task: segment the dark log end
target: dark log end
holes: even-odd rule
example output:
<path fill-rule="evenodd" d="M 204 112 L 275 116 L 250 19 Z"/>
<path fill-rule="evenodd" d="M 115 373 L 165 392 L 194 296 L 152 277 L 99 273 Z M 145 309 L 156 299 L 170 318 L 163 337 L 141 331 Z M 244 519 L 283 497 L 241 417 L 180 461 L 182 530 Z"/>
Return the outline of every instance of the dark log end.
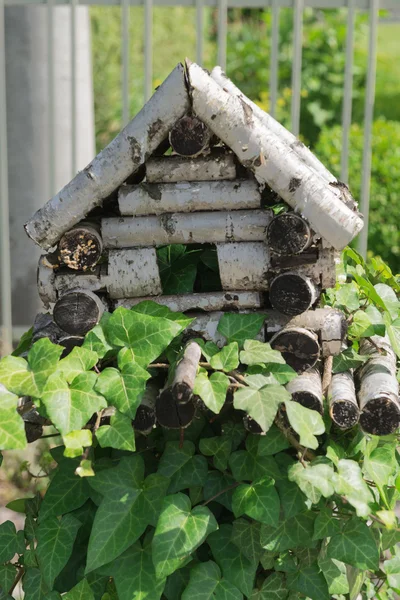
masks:
<path fill-rule="evenodd" d="M 360 415 L 360 425 L 365 432 L 373 435 L 382 436 L 394 433 L 400 425 L 400 411 L 396 402 L 386 397 L 382 396 L 373 399 L 365 405 Z"/>
<path fill-rule="evenodd" d="M 318 412 L 323 415 L 323 407 L 320 398 L 312 393 L 308 391 L 300 391 L 292 394 L 292 399 L 296 402 L 300 404 L 304 407 Z"/>
<path fill-rule="evenodd" d="M 245 430 L 253 434 L 257 434 L 259 435 L 264 433 L 262 429 L 258 423 L 251 417 L 249 415 L 245 415 L 243 418 L 243 422 Z"/>
<path fill-rule="evenodd" d="M 190 425 L 194 417 L 196 409 L 193 403 L 189 402 L 185 404 L 178 404 L 176 401 L 174 396 L 169 388 L 168 388 L 159 395 L 156 401 L 156 417 L 159 424 L 163 427 L 174 429 L 186 428 Z"/>
<path fill-rule="evenodd" d="M 300 216 L 291 212 L 278 215 L 271 221 L 267 231 L 267 239 L 271 250 L 281 255 L 289 255 L 298 254 L 307 248 L 311 241 L 311 233 L 307 222 Z"/>
<path fill-rule="evenodd" d="M 135 418 L 132 423 L 134 430 L 145 435 L 149 435 L 154 427 L 156 423 L 156 416 L 154 408 L 147 406 L 142 404 L 138 407 Z"/>
<path fill-rule="evenodd" d="M 172 393 L 175 399 L 178 404 L 185 404 L 191 400 L 193 395 L 193 388 L 185 382 L 183 381 L 175 383 L 172 389 Z"/>
<path fill-rule="evenodd" d="M 31 443 L 35 441 L 41 437 L 43 433 L 43 427 L 40 423 L 25 422 L 25 432 L 28 444 L 29 443 Z"/>
<path fill-rule="evenodd" d="M 64 347 L 63 354 L 62 352 L 61 358 L 65 357 L 72 351 L 74 347 L 78 347 L 82 346 L 84 339 L 82 336 L 77 336 L 69 335 L 61 338 L 58 342 L 58 344 Z"/>
<path fill-rule="evenodd" d="M 60 241 L 59 248 L 60 261 L 70 268 L 76 270 L 86 270 L 94 267 L 98 262 L 101 256 L 103 248 L 100 235 L 91 227 L 82 226 L 74 228 L 64 234 Z"/>
<path fill-rule="evenodd" d="M 294 273 L 286 273 L 277 276 L 270 284 L 269 298 L 272 306 L 277 310 L 286 315 L 293 316 L 303 313 L 310 308 L 316 299 L 314 291 L 314 285 L 307 277 Z"/>
<path fill-rule="evenodd" d="M 210 141 L 210 133 L 206 125 L 195 116 L 186 115 L 177 121 L 170 133 L 169 140 L 174 151 L 182 156 L 195 156 L 208 149 Z"/>
<path fill-rule="evenodd" d="M 311 333 L 306 331 L 302 332 L 297 330 L 283 330 L 277 334 L 271 342 L 272 348 L 281 352 L 285 360 L 297 373 L 301 373 L 309 369 L 315 365 L 319 356 L 320 348 L 317 340 Z"/>
<path fill-rule="evenodd" d="M 360 416 L 359 410 L 357 406 L 352 402 L 348 400 L 341 400 L 333 403 L 331 407 L 331 417 L 335 424 L 342 429 L 349 429 L 355 426 L 359 422 Z"/>
<path fill-rule="evenodd" d="M 100 300 L 96 301 L 93 293 L 83 291 L 72 291 L 65 294 L 56 302 L 53 313 L 54 319 L 58 326 L 68 333 L 78 336 L 83 336 L 95 326 L 99 321 L 102 313 Z"/>

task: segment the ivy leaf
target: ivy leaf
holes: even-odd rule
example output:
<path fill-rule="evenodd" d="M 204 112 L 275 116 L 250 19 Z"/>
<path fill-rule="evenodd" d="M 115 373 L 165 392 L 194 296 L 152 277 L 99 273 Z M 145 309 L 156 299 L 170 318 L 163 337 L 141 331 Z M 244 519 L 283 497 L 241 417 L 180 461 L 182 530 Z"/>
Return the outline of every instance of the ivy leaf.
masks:
<path fill-rule="evenodd" d="M 83 579 L 68 592 L 63 596 L 63 600 L 95 600 L 93 592 L 86 578 Z"/>
<path fill-rule="evenodd" d="M 255 520 L 262 523 L 273 525 L 279 520 L 280 506 L 279 496 L 274 486 L 274 480 L 269 477 L 265 477 L 254 481 L 251 485 L 243 484 L 234 491 L 232 504 L 235 518 L 245 514 Z"/>
<path fill-rule="evenodd" d="M 258 442 L 257 452 L 259 456 L 270 456 L 278 453 L 290 447 L 290 445 L 286 438 L 278 428 L 273 424 L 268 431 L 265 436 L 255 436 Z"/>
<path fill-rule="evenodd" d="M 224 506 L 227 510 L 232 511 L 233 486 L 236 482 L 234 478 L 229 474 L 216 471 L 210 471 L 207 476 L 207 479 L 204 485 L 204 497 L 205 501 L 208 501 L 215 497 L 215 502 Z"/>
<path fill-rule="evenodd" d="M 123 457 L 118 466 L 100 471 L 90 482 L 91 487 L 105 495 L 96 513 L 89 541 L 86 573 L 90 572 L 117 557 L 138 539 L 149 524 L 155 525 L 169 481 L 160 474 L 150 474 L 144 481 L 144 465 L 142 457 L 138 455 L 134 455 L 127 457 Z"/>
<path fill-rule="evenodd" d="M 392 346 L 398 358 L 400 358 L 400 317 L 391 322 L 387 319 L 385 319 L 386 324 L 387 328 L 387 332 Z"/>
<path fill-rule="evenodd" d="M 242 600 L 243 596 L 236 586 L 229 581 L 221 577 L 221 573 L 220 569 L 216 563 L 212 561 L 208 561 L 195 566 L 191 570 L 189 583 L 182 595 L 182 600 Z"/>
<path fill-rule="evenodd" d="M 41 521 L 37 531 L 37 544 L 36 553 L 43 578 L 47 586 L 52 589 L 55 580 L 58 575 L 66 564 L 72 552 L 77 533 L 81 525 L 80 521 L 69 514 L 65 514 L 60 521 L 57 517 L 52 517 Z"/>
<path fill-rule="evenodd" d="M 299 547 L 311 548 L 316 546 L 316 542 L 312 540 L 316 515 L 311 512 L 304 512 L 282 522 L 278 526 L 274 527 L 267 525 L 263 525 L 261 529 L 261 543 L 264 549 L 274 552 L 283 552 L 287 550 Z"/>
<path fill-rule="evenodd" d="M 261 524 L 253 521 L 251 522 L 246 519 L 238 519 L 232 522 L 232 527 L 233 525 L 231 540 L 237 547 L 250 561 L 258 564 L 264 551 L 261 545 L 260 538 Z"/>
<path fill-rule="evenodd" d="M 48 338 L 42 338 L 34 344 L 28 354 L 28 361 L 21 357 L 7 356 L 0 360 L 0 383 L 4 385 L 9 391 L 21 396 L 26 395 L 36 397 L 40 397 L 45 384 L 48 378 L 56 369 L 63 348 L 50 342 Z"/>
<path fill-rule="evenodd" d="M 354 281 L 350 283 L 341 285 L 339 289 L 336 292 L 336 304 L 341 307 L 348 311 L 352 312 L 360 308 L 359 290 L 357 286 Z"/>
<path fill-rule="evenodd" d="M 86 348 L 75 346 L 68 356 L 60 360 L 57 367 L 57 371 L 62 374 L 69 383 L 73 381 L 74 378 L 82 372 L 89 371 L 95 366 L 98 361 L 98 357 L 97 353 Z"/>
<path fill-rule="evenodd" d="M 23 554 L 25 549 L 24 539 L 24 535 L 22 531 L 17 532 L 14 523 L 10 521 L 4 521 L 0 526 L 0 563 L 4 563 L 12 559 L 15 554 Z"/>
<path fill-rule="evenodd" d="M 168 577 L 164 590 L 164 595 L 167 600 L 180 600 L 183 592 L 189 582 L 191 569 L 193 565 L 193 560 L 185 566 L 176 571 Z"/>
<path fill-rule="evenodd" d="M 328 585 L 329 593 L 339 595 L 349 593 L 350 589 L 347 577 L 346 566 L 344 563 L 330 558 L 320 556 L 318 559 L 318 564 L 323 574 Z"/>
<path fill-rule="evenodd" d="M 63 435 L 82 428 L 94 413 L 107 406 L 105 398 L 97 393 L 94 389 L 97 379 L 97 375 L 92 372 L 83 372 L 74 378 L 70 385 L 57 372 L 50 376 L 45 387 L 41 397 L 47 413 L 52 422 Z"/>
<path fill-rule="evenodd" d="M 110 405 L 114 406 L 122 413 L 133 419 L 135 418 L 137 409 L 140 404 L 142 395 L 146 387 L 146 382 L 151 376 L 147 371 L 137 364 L 132 362 L 123 366 L 121 370 L 114 368 L 107 368 L 102 371 L 98 377 L 96 385 L 96 390 L 105 397 Z"/>
<path fill-rule="evenodd" d="M 400 304 L 397 297 L 396 292 L 390 286 L 386 284 L 379 283 L 374 285 L 374 289 L 382 300 L 383 300 L 387 310 L 389 313 L 392 319 L 396 319 L 399 315 Z"/>
<path fill-rule="evenodd" d="M 99 428 L 96 433 L 96 437 L 99 443 L 102 448 L 109 447 L 121 450 L 135 451 L 135 438 L 131 418 L 118 411 L 111 417 L 110 425 L 104 425 Z"/>
<path fill-rule="evenodd" d="M 130 310 L 132 311 L 151 316 L 160 317 L 176 322 L 184 328 L 188 327 L 194 320 L 194 317 L 189 317 L 183 313 L 179 312 L 175 312 L 168 307 L 149 300 L 145 300 L 132 307 Z M 166 293 L 164 290 L 164 294 Z"/>
<path fill-rule="evenodd" d="M 215 437 L 200 439 L 199 446 L 200 452 L 206 456 L 212 456 L 215 468 L 225 472 L 228 464 L 228 460 L 231 453 L 232 443 L 228 437 L 222 436 L 217 436 Z"/>
<path fill-rule="evenodd" d="M 132 359 L 141 366 L 145 367 L 160 355 L 168 346 L 171 342 L 183 329 L 181 325 L 168 319 L 151 316 L 133 311 L 120 307 L 114 311 L 108 321 L 106 328 L 107 339 L 113 344 L 131 349 Z"/>
<path fill-rule="evenodd" d="M 44 581 L 43 575 L 39 569 L 35 568 L 28 568 L 24 576 L 23 581 L 24 598 L 27 600 L 46 600 L 46 595 L 49 590 Z"/>
<path fill-rule="evenodd" d="M 207 373 L 202 373 L 202 372 L 197 375 L 193 391 L 195 395 L 199 395 L 207 407 L 212 411 L 217 414 L 219 413 L 225 401 L 226 395 L 229 385 L 229 380 L 227 376 L 220 372 L 214 372 L 208 377 Z"/>
<path fill-rule="evenodd" d="M 396 449 L 394 445 L 386 444 L 384 446 L 380 446 L 374 449 L 364 457 L 364 468 L 370 478 L 380 487 L 382 487 L 389 484 L 390 476 L 396 471 L 397 463 L 395 456 Z"/>
<path fill-rule="evenodd" d="M 253 339 L 246 339 L 244 343 L 244 350 L 240 352 L 240 359 L 241 363 L 249 365 L 254 365 L 262 363 L 270 363 L 285 364 L 285 361 L 281 353 L 271 348 L 270 344 L 261 342 Z"/>
<path fill-rule="evenodd" d="M 306 507 L 307 499 L 298 486 L 294 483 L 283 477 L 282 479 L 277 481 L 277 487 L 285 519 L 288 519 L 304 511 Z"/>
<path fill-rule="evenodd" d="M 396 553 L 397 554 L 390 559 L 385 561 L 383 567 L 383 571 L 386 573 L 389 586 L 398 594 L 400 593 L 400 556 L 397 546 L 395 550 Z"/>
<path fill-rule="evenodd" d="M 166 477 L 171 478 L 187 464 L 191 459 L 195 452 L 195 446 L 191 441 L 185 440 L 182 445 L 178 442 L 172 441 L 166 443 L 165 448 L 158 465 L 157 473 Z"/>
<path fill-rule="evenodd" d="M 313 504 L 317 504 L 322 496 L 327 498 L 333 495 L 335 490 L 332 480 L 334 473 L 332 466 L 328 464 L 321 464 L 309 465 L 305 468 L 300 462 L 296 462 L 289 470 L 288 475 L 289 480 L 297 483 L 301 490 L 309 499 Z"/>
<path fill-rule="evenodd" d="M 169 494 L 174 494 L 179 491 L 189 488 L 196 487 L 202 487 L 207 479 L 208 467 L 208 463 L 204 456 L 195 455 L 172 477 L 167 492 Z"/>
<path fill-rule="evenodd" d="M 105 332 L 106 326 L 111 315 L 109 312 L 104 312 L 98 324 L 86 334 L 82 347 L 83 348 L 96 353 L 99 359 L 106 358 L 113 354 L 117 354 L 117 347 L 109 343 L 106 338 Z"/>
<path fill-rule="evenodd" d="M 299 592 L 312 600 L 330 600 L 331 597 L 329 592 L 327 583 L 318 565 L 315 563 L 308 567 L 303 567 L 301 570 L 294 574 L 289 574 L 288 577 L 287 582 L 289 589 Z"/>
<path fill-rule="evenodd" d="M 229 459 L 229 465 L 234 476 L 237 481 L 253 481 L 267 476 L 273 478 L 276 482 L 281 476 L 277 464 L 273 458 L 269 456 L 260 456 L 256 448 L 251 450 L 240 450 L 232 453 Z"/>
<path fill-rule="evenodd" d="M 194 340 L 201 348 L 203 356 L 205 357 L 208 362 L 210 362 L 211 358 L 216 354 L 220 353 L 220 348 L 215 343 L 210 341 L 204 342 L 204 340 L 200 338 L 195 338 Z"/>
<path fill-rule="evenodd" d="M 374 335 L 385 336 L 385 325 L 377 324 L 373 324 L 369 316 L 362 310 L 358 310 L 358 311 L 354 313 L 352 322 L 348 330 L 348 334 L 351 338 L 356 339 L 366 337 L 370 337 Z"/>
<path fill-rule="evenodd" d="M 265 579 L 262 586 L 260 590 L 254 590 L 251 596 L 250 595 L 250 600 L 287 600 L 289 592 L 286 586 L 284 574 L 275 572 Z"/>
<path fill-rule="evenodd" d="M 259 389 L 245 388 L 241 388 L 236 391 L 234 395 L 234 408 L 246 411 L 260 426 L 263 431 L 267 432 L 271 426 L 274 420 L 280 404 L 290 399 L 290 395 L 283 386 L 277 385 L 267 385 Z"/>
<path fill-rule="evenodd" d="M 221 569 L 224 578 L 229 581 L 241 591 L 246 596 L 250 596 L 252 590 L 258 563 L 250 561 L 232 542 L 232 526 L 223 524 L 218 531 L 210 535 L 207 541 L 211 549 L 214 559 Z"/>
<path fill-rule="evenodd" d="M 153 560 L 155 566 L 157 577 L 163 577 L 172 573 L 181 566 L 184 562 L 204 541 L 210 533 L 218 528 L 217 522 L 208 508 L 204 506 L 196 506 L 192 510 L 190 500 L 186 495 L 178 493 L 165 498 L 156 528 L 152 544 Z"/>
<path fill-rule="evenodd" d="M 361 470 L 358 464 L 354 461 L 346 459 L 341 459 L 338 464 L 338 473 L 334 475 L 333 479 L 335 487 L 336 493 L 344 495 L 346 499 L 356 510 L 358 516 L 366 518 L 370 514 L 370 509 L 369 505 L 373 500 L 371 493 L 367 485 L 363 479 Z"/>
<path fill-rule="evenodd" d="M 70 458 L 74 458 L 82 455 L 84 447 L 90 447 L 92 444 L 92 434 L 90 430 L 86 429 L 72 431 L 63 437 L 63 441 L 65 446 L 64 455 L 65 456 Z"/>
<path fill-rule="evenodd" d="M 212 368 L 216 370 L 220 370 L 228 372 L 236 369 L 239 365 L 239 348 L 237 342 L 233 342 L 223 347 L 221 351 L 213 355 L 210 359 L 210 364 Z"/>
<path fill-rule="evenodd" d="M 217 330 L 227 339 L 228 343 L 236 341 L 241 346 L 246 340 L 255 338 L 259 332 L 265 320 L 266 315 L 254 314 L 228 313 L 224 313 L 219 322 Z"/>
<path fill-rule="evenodd" d="M 267 363 L 263 365 L 251 365 L 247 370 L 248 375 L 255 374 L 263 374 L 266 376 L 273 376 L 274 380 L 278 383 L 282 385 L 286 384 L 298 376 L 295 370 L 287 364 L 281 364 L 276 362 L 274 363 Z"/>
<path fill-rule="evenodd" d="M 24 422 L 17 411 L 18 400 L 18 396 L 6 390 L 4 386 L 0 384 L 0 450 L 24 449 L 27 444 L 25 432 Z"/>
<path fill-rule="evenodd" d="M 341 532 L 333 536 L 330 541 L 327 548 L 327 556 L 338 560 L 363 570 L 369 570 L 376 571 L 379 567 L 379 548 L 373 534 L 369 528 L 364 522 L 357 518 L 353 518 L 346 522 Z"/>
<path fill-rule="evenodd" d="M 60 464 L 55 471 L 45 495 L 39 510 L 40 520 L 46 519 L 52 516 L 59 516 L 81 507 L 89 498 L 90 489 L 86 480 L 81 478 L 75 474 L 75 469 L 78 463 L 75 461 L 65 459 Z"/>
<path fill-rule="evenodd" d="M 159 600 L 163 592 L 166 580 L 165 578 L 157 578 L 152 560 L 151 547 L 142 547 L 141 543 L 137 541 L 120 556 L 104 568 L 114 579 L 119 600 L 132 600 L 133 598 L 151 600 Z"/>
<path fill-rule="evenodd" d="M 341 522 L 337 519 L 333 517 L 331 510 L 325 508 L 321 509 L 316 518 L 314 526 L 314 530 L 313 539 L 315 540 L 327 538 L 331 537 L 335 534 L 339 532 L 341 527 Z"/>
<path fill-rule="evenodd" d="M 0 599 L 5 597 L 1 594 L 3 590 L 9 590 L 13 584 L 17 573 L 17 568 L 12 564 L 7 564 L 5 565 L 0 565 Z"/>
<path fill-rule="evenodd" d="M 369 357 L 367 356 L 359 355 L 351 346 L 338 355 L 333 357 L 333 364 L 332 373 L 338 373 L 345 372 L 351 369 L 355 369 L 366 362 Z"/>
<path fill-rule="evenodd" d="M 321 435 L 325 430 L 325 426 L 321 415 L 317 411 L 309 409 L 296 402 L 290 400 L 286 400 L 285 405 L 288 419 L 292 427 L 300 437 L 300 443 L 307 448 L 317 449 L 319 444 L 316 435 Z"/>
<path fill-rule="evenodd" d="M 197 264 L 200 259 L 200 250 L 188 250 L 186 246 L 181 244 L 175 244 L 159 248 L 157 251 L 157 257 L 163 292 L 165 294 L 183 294 L 193 292 L 193 288 L 197 273 Z"/>

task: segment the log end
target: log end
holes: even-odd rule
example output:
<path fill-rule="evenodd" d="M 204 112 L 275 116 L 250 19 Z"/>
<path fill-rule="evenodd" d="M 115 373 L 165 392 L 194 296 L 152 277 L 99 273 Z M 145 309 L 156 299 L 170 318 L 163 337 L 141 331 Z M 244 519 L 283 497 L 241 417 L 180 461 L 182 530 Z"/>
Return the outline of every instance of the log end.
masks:
<path fill-rule="evenodd" d="M 184 381 L 180 381 L 173 386 L 172 393 L 175 399 L 178 404 L 185 404 L 191 400 L 193 395 L 193 388 Z"/>
<path fill-rule="evenodd" d="M 400 410 L 398 404 L 386 396 L 380 396 L 369 401 L 364 407 L 360 415 L 360 425 L 365 432 L 373 435 L 382 436 L 388 435 L 394 433 L 398 428 L 400 424 Z"/>
<path fill-rule="evenodd" d="M 359 408 L 354 403 L 349 400 L 338 400 L 333 403 L 330 410 L 330 414 L 333 421 L 339 428 L 344 429 L 349 429 L 355 426 L 359 421 L 360 417 Z"/>
<path fill-rule="evenodd" d="M 100 259 L 103 251 L 103 246 L 101 238 L 97 231 L 90 227 L 83 226 L 74 228 L 64 234 L 60 240 L 59 249 L 59 259 L 68 267 L 74 270 L 87 270 L 94 267 Z"/>
<path fill-rule="evenodd" d="M 317 292 L 314 284 L 309 278 L 297 273 L 283 273 L 275 278 L 271 283 L 269 293 L 269 297 L 271 304 L 275 309 L 284 314 L 290 316 L 295 316 L 304 312 L 309 309 L 313 305 L 317 298 Z"/>
<path fill-rule="evenodd" d="M 181 156 L 190 157 L 195 157 L 208 150 L 210 142 L 211 136 L 209 129 L 198 117 L 190 115 L 185 115 L 176 122 L 169 135 L 169 141 L 174 151 Z"/>
<path fill-rule="evenodd" d="M 295 328 L 280 331 L 272 338 L 270 343 L 272 348 L 281 352 L 287 364 L 293 368 L 297 373 L 301 373 L 310 369 L 316 364 L 319 357 L 320 349 L 317 336 L 308 330 L 299 328 Z"/>
<path fill-rule="evenodd" d="M 154 408 L 147 406 L 142 404 L 138 407 L 135 418 L 132 423 L 134 430 L 144 435 L 149 435 L 156 424 L 156 416 Z"/>
<path fill-rule="evenodd" d="M 292 400 L 300 404 L 304 407 L 318 412 L 323 415 L 323 406 L 319 397 L 309 391 L 300 391 L 292 393 Z"/>
<path fill-rule="evenodd" d="M 83 290 L 72 290 L 62 296 L 56 303 L 54 307 L 53 314 L 54 320 L 58 326 L 66 332 L 76 336 L 83 336 L 95 326 L 100 321 L 104 308 L 100 300 L 94 293 Z"/>
<path fill-rule="evenodd" d="M 156 417 L 160 426 L 170 429 L 177 429 L 189 427 L 194 417 L 196 410 L 195 406 L 192 401 L 185 404 L 178 404 L 175 400 L 170 388 L 167 388 L 159 395 L 156 401 Z"/>
<path fill-rule="evenodd" d="M 299 215 L 293 212 L 287 212 L 273 218 L 267 230 L 267 238 L 270 249 L 274 252 L 280 255 L 294 255 L 302 252 L 311 244 L 311 232 L 308 223 Z"/>

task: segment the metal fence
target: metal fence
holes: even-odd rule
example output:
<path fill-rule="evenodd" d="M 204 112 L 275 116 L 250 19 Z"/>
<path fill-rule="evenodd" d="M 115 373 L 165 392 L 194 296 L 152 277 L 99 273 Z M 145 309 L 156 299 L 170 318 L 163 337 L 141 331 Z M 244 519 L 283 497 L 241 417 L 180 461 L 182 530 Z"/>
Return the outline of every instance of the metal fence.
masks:
<path fill-rule="evenodd" d="M 365 217 L 365 227 L 359 241 L 359 250 L 365 255 L 367 247 L 370 175 L 371 171 L 371 142 L 376 73 L 377 41 L 377 31 L 380 9 L 394 10 L 399 8 L 399 0 L 0 0 L 0 228 L 1 302 L 1 315 L 3 350 L 11 347 L 12 335 L 11 285 L 7 159 L 7 134 L 4 12 L 5 6 L 30 5 L 47 5 L 48 78 L 49 124 L 49 156 L 51 162 L 49 188 L 54 193 L 55 152 L 54 99 L 54 47 L 55 41 L 53 33 L 54 11 L 57 5 L 69 5 L 71 13 L 71 53 L 72 75 L 71 99 L 72 143 L 72 165 L 76 172 L 76 70 L 76 10 L 78 5 L 121 5 L 122 94 L 123 112 L 123 124 L 129 119 L 129 50 L 130 38 L 128 14 L 130 6 L 144 5 L 144 94 L 146 99 L 151 95 L 152 85 L 153 6 L 184 6 L 196 8 L 196 59 L 201 65 L 204 51 L 204 7 L 214 7 L 218 9 L 218 64 L 225 68 L 228 30 L 228 8 L 262 8 L 271 10 L 272 24 L 270 63 L 270 80 L 265 82 L 270 94 L 270 112 L 274 116 L 278 95 L 279 35 L 279 13 L 281 8 L 293 8 L 293 50 L 291 118 L 292 130 L 297 136 L 300 124 L 303 12 L 306 7 L 324 9 L 347 8 L 346 62 L 344 84 L 342 118 L 343 129 L 341 171 L 341 180 L 348 181 L 349 133 L 352 117 L 354 26 L 357 11 L 369 11 L 368 63 L 364 123 L 364 142 L 360 207 Z"/>

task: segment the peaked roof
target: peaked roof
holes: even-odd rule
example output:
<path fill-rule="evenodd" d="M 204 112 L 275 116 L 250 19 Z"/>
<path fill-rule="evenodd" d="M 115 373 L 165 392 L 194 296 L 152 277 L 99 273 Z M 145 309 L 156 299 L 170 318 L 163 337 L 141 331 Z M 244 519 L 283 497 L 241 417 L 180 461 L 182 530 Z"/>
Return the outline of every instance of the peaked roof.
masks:
<path fill-rule="evenodd" d="M 102 150 L 85 169 L 77 174 L 71 181 L 28 221 L 25 227 L 27 234 L 39 245 L 46 249 L 55 245 L 64 233 L 80 221 L 123 183 L 131 174 L 139 169 L 166 138 L 173 125 L 191 109 L 236 155 L 241 163 L 252 171 L 261 186 L 269 186 L 291 206 L 308 220 L 314 230 L 336 249 L 340 249 L 350 242 L 361 229 L 363 222 L 346 186 L 340 183 L 296 137 L 242 94 L 217 66 L 210 74 L 194 63 L 186 60 L 186 65 L 178 64 L 141 110 L 107 147 Z"/>

